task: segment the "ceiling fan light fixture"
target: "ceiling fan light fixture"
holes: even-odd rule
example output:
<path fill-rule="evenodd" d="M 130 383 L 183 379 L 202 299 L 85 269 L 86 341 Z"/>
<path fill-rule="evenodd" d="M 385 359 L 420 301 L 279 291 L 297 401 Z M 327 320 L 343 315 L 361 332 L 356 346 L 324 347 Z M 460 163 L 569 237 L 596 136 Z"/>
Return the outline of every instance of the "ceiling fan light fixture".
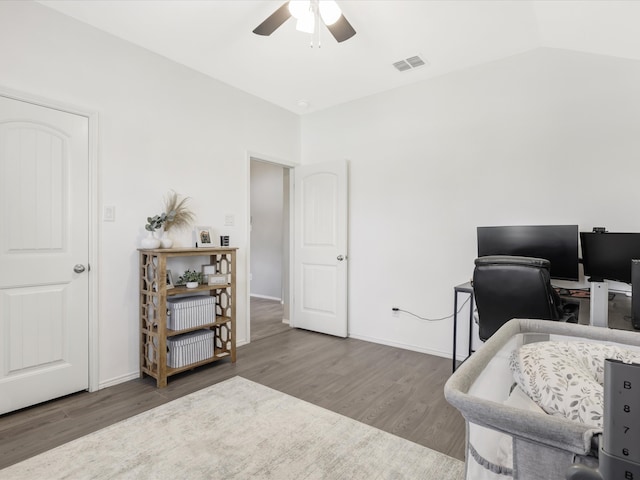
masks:
<path fill-rule="evenodd" d="M 326 25 L 332 25 L 339 19 L 342 14 L 341 10 L 335 1 L 336 0 L 320 0 L 318 4 L 319 12 L 321 17 L 323 21 Z"/>
<path fill-rule="evenodd" d="M 293 17 L 299 20 L 306 16 L 308 16 L 311 11 L 311 4 L 310 0 L 290 0 L 288 4 L 289 11 Z"/>
<path fill-rule="evenodd" d="M 297 19 L 296 26 L 296 30 L 307 33 L 314 33 L 315 29 L 315 16 L 310 10 L 306 15 L 301 17 Z"/>
<path fill-rule="evenodd" d="M 297 20 L 296 29 L 314 35 L 311 44 L 320 46 L 320 23 L 324 24 L 335 40 L 340 43 L 352 38 L 357 32 L 345 17 L 335 0 L 289 0 L 284 3 L 253 30 L 254 35 L 269 36 L 289 19 L 293 17 Z"/>

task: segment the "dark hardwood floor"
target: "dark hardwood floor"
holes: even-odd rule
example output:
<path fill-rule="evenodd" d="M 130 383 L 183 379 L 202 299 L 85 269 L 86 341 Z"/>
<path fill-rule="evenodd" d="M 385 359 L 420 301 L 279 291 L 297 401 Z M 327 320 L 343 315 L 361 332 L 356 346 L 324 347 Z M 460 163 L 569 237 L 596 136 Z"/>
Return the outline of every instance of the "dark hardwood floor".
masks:
<path fill-rule="evenodd" d="M 286 331 L 290 328 L 288 324 L 283 323 L 284 309 L 283 305 L 280 301 L 261 298 L 252 296 L 250 299 L 251 319 L 251 341 L 257 340 Z"/>
<path fill-rule="evenodd" d="M 127 382 L 92 393 L 82 392 L 13 413 L 0 416 L 0 469 L 119 421 L 200 389 L 238 375 L 462 460 L 464 456 L 465 423 L 459 412 L 447 403 L 443 395 L 443 386 L 450 374 L 451 360 L 352 339 L 343 339 L 287 327 L 284 331 L 264 337 L 238 349 L 237 363 L 233 365 L 227 360 L 202 367 L 170 378 L 167 388 L 156 389 L 154 380 L 148 377 Z"/>

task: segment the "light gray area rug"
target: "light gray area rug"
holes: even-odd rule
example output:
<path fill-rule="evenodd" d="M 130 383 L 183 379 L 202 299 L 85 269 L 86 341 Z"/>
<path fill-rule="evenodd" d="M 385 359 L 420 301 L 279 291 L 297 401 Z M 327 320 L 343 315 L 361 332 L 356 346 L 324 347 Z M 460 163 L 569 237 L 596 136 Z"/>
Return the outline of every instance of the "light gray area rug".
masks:
<path fill-rule="evenodd" d="M 88 435 L 0 471 L 2 479 L 213 479 L 425 479 L 450 480 L 463 478 L 464 463 L 419 445 L 240 377 L 224 381 Z"/>

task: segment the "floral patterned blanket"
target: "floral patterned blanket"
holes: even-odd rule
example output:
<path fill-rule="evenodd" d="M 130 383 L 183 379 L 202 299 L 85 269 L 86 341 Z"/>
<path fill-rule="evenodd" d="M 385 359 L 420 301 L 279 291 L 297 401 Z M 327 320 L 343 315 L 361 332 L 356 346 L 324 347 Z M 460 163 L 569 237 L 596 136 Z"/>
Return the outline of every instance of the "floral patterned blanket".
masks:
<path fill-rule="evenodd" d="M 563 417 L 600 428 L 603 422 L 604 385 L 604 360 L 608 358 L 620 360 L 626 362 L 640 363 L 640 353 L 612 345 L 578 342 L 554 342 L 550 341 L 528 344 L 511 353 L 510 366 L 517 384 L 522 390 L 548 414 Z"/>

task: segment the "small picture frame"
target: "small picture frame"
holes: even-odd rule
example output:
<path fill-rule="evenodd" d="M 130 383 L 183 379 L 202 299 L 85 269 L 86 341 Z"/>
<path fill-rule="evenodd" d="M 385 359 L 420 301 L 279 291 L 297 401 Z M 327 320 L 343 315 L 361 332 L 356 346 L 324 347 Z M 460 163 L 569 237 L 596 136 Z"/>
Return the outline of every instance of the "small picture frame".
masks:
<path fill-rule="evenodd" d="M 205 277 L 205 282 L 209 285 L 222 285 L 228 283 L 228 274 L 217 273 L 215 265 L 202 265 L 202 272 Z"/>
<path fill-rule="evenodd" d="M 204 281 L 208 283 L 208 279 L 210 275 L 215 275 L 216 273 L 216 266 L 214 265 L 202 265 L 202 272 L 204 277 Z"/>
<path fill-rule="evenodd" d="M 172 273 L 170 270 L 166 270 L 166 289 L 170 289 L 174 288 Z M 157 292 L 159 287 L 159 282 L 153 282 L 153 290 Z"/>
<path fill-rule="evenodd" d="M 194 242 L 196 248 L 213 247 L 215 246 L 213 242 L 213 234 L 212 230 L 210 226 L 196 226 L 194 229 Z"/>
<path fill-rule="evenodd" d="M 216 267 L 217 266 L 208 264 L 209 265 L 202 265 L 202 272 L 204 275 L 208 275 L 217 273 L 216 271 Z"/>
<path fill-rule="evenodd" d="M 212 274 L 208 276 L 208 285 L 225 285 L 229 283 L 227 274 L 223 274 L 217 273 L 216 274 Z"/>

